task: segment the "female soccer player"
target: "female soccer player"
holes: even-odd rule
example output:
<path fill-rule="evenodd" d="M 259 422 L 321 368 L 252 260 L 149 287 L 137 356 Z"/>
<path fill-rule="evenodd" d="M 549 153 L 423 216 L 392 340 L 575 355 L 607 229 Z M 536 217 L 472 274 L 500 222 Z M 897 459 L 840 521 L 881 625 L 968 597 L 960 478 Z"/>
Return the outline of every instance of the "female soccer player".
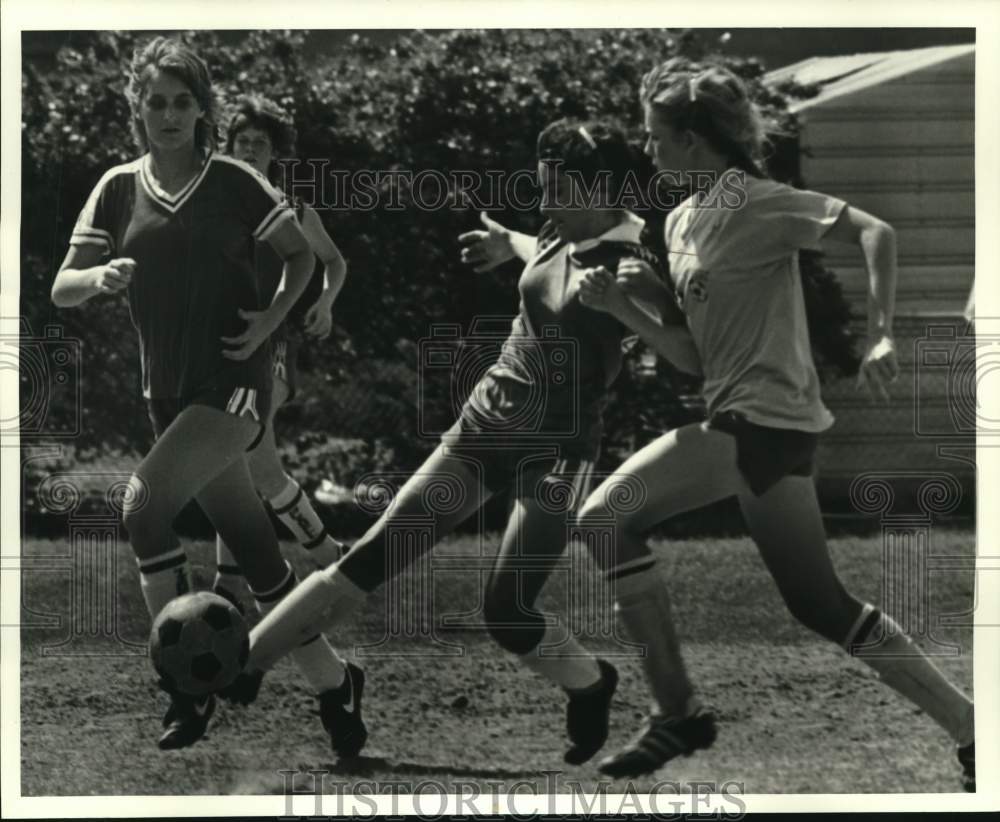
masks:
<path fill-rule="evenodd" d="M 284 471 L 276 448 L 273 421 L 276 411 L 296 394 L 296 363 L 300 324 L 307 336 L 322 340 L 330 334 L 332 305 L 346 278 L 345 261 L 312 208 L 299 200 L 293 204 L 303 232 L 318 261 L 312 276 L 323 284 L 318 295 L 306 292 L 272 336 L 272 375 L 271 408 L 261 442 L 248 456 L 250 472 L 257 491 L 295 537 L 318 567 L 325 567 L 338 559 L 345 547 L 330 536 L 298 483 Z M 296 131 L 288 114 L 270 100 L 250 95 L 239 100 L 226 130 L 226 153 L 251 165 L 274 185 L 280 184 L 278 158 L 291 158 Z M 213 590 L 237 603 L 244 586 L 241 571 L 220 535 L 217 540 L 217 570 Z M 258 243 L 255 252 L 256 267 L 263 299 L 269 302 L 282 284 L 283 262 L 267 243 Z M 309 305 L 303 312 L 299 306 L 308 300 Z"/>
<path fill-rule="evenodd" d="M 761 118 L 740 80 L 723 68 L 669 61 L 647 74 L 640 89 L 648 138 L 646 149 L 658 168 L 683 175 L 711 172 L 717 181 L 709 191 L 691 196 L 669 215 L 665 227 L 670 273 L 701 361 L 709 419 L 668 433 L 640 450 L 592 494 L 581 511 L 581 522 L 613 519 L 618 556 L 606 576 L 615 580 L 618 610 L 633 638 L 647 647 L 645 670 L 657 707 L 643 733 L 620 753 L 601 762 L 600 771 L 615 777 L 652 772 L 670 759 L 710 745 L 715 735 L 713 718 L 701 710 L 684 670 L 671 620 L 667 592 L 643 534 L 670 516 L 736 495 L 751 534 L 791 613 L 802 623 L 870 665 L 883 680 L 934 718 L 955 739 L 968 784 L 974 781 L 973 703 L 940 674 L 890 616 L 846 592 L 831 563 L 812 477 L 817 436 L 834 421 L 822 402 L 810 348 L 796 252 L 828 240 L 858 245 L 869 270 L 868 337 L 858 383 L 883 396 L 898 371 L 892 335 L 896 265 L 895 234 L 886 223 L 835 198 L 778 184 L 762 176 L 755 161 L 763 139 Z M 611 314 L 666 356 L 673 357 L 677 330 L 661 327 L 632 307 L 608 270 L 587 273 L 580 291 L 585 304 Z M 615 511 L 614 488 L 622 482 L 644 489 L 647 503 L 635 512 Z"/>
<path fill-rule="evenodd" d="M 386 512 L 335 567 L 313 574 L 253 631 L 250 668 L 265 669 L 314 630 L 328 628 L 346 618 L 370 593 L 430 545 L 392 537 L 416 517 L 431 521 L 436 539 L 448 533 L 495 493 L 507 492 L 511 499 L 510 517 L 485 591 L 485 620 L 494 640 L 568 693 L 567 729 L 571 745 L 564 758 L 573 765 L 588 760 L 606 740 L 609 705 L 618 680 L 614 667 L 586 652 L 575 638 L 560 642 L 559 654 L 552 651 L 557 636 L 533 606 L 542 585 L 565 550 L 574 503 L 583 498 L 597 456 L 607 389 L 621 368 L 622 325 L 609 316 L 582 306 L 576 294 L 582 271 L 602 264 L 613 269 L 625 258 L 641 258 L 656 266 L 655 257 L 638 244 L 642 221 L 613 202 L 634 160 L 621 131 L 601 124 L 560 121 L 546 127 L 537 142 L 545 224 L 519 281 L 520 311 L 495 363 L 474 387 L 455 424 L 443 436 L 439 447 L 399 492 Z M 604 202 L 587 203 L 584 195 L 605 174 L 610 174 Z"/>
<path fill-rule="evenodd" d="M 76 306 L 92 298 L 127 291 L 131 318 L 139 334 L 143 390 L 157 440 L 134 472 L 123 519 L 139 564 L 142 593 L 151 617 L 191 586 L 187 558 L 171 528 L 182 507 L 194 496 L 235 553 L 258 599 L 276 600 L 295 582 L 281 557 L 274 531 L 250 481 L 245 455 L 262 436 L 270 400 L 271 372 L 267 341 L 303 289 L 312 270 L 314 257 L 285 200 L 265 179 L 243 163 L 214 154 L 216 105 L 208 69 L 196 54 L 175 40 L 159 37 L 134 53 L 127 90 L 134 136 L 145 156 L 107 171 L 90 196 L 72 232 L 69 251 L 54 281 L 51 298 L 60 307 Z M 294 651 L 320 695 L 321 715 L 336 749 L 350 722 L 337 724 L 346 669 L 325 641 L 321 637 Z M 171 692 L 160 748 L 183 748 L 202 738 L 215 705 L 214 698 L 193 699 Z M 286 266 L 287 285 L 268 306 L 261 302 L 252 259 L 253 241 L 268 242 Z"/>

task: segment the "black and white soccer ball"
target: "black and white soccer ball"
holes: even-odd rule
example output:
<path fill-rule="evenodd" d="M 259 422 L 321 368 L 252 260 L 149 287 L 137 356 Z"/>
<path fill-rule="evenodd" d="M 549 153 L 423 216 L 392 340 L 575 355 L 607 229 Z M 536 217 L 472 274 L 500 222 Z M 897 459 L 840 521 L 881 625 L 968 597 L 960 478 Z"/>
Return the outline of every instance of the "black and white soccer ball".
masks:
<path fill-rule="evenodd" d="M 223 597 L 205 591 L 181 595 L 166 605 L 153 623 L 150 639 L 150 656 L 155 669 L 169 687 L 188 696 L 199 696 L 216 692 L 232 683 L 243 669 L 249 654 L 249 634 L 247 625 L 237 608 Z"/>

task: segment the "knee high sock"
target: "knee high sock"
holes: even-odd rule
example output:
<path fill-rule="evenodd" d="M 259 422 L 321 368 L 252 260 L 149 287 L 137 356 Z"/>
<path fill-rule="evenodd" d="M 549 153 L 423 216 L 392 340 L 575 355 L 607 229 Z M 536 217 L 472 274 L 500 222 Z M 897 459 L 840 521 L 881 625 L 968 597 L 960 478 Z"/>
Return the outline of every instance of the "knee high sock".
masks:
<path fill-rule="evenodd" d="M 222 596 L 239 606 L 242 594 L 247 590 L 247 583 L 239 565 L 221 537 L 217 535 L 216 540 L 216 571 L 212 588 L 213 592 Z"/>
<path fill-rule="evenodd" d="M 922 709 L 950 735 L 960 747 L 974 742 L 974 716 L 973 703 L 938 670 L 893 619 L 867 603 L 843 642 L 846 651 L 877 672 L 882 681 Z"/>
<path fill-rule="evenodd" d="M 654 699 L 656 712 L 666 718 L 681 718 L 693 714 L 700 707 L 685 668 L 671 614 L 669 594 L 659 572 L 656 560 L 650 554 L 606 570 L 606 577 L 614 589 L 616 611 L 630 637 L 644 647 L 643 666 L 646 678 Z"/>
<path fill-rule="evenodd" d="M 556 647 L 557 639 L 555 626 L 548 625 L 538 645 L 528 653 L 516 655 L 520 662 L 543 677 L 569 691 L 586 690 L 601 683 L 602 677 L 596 658 L 581 645 L 574 637 L 569 636 L 567 641 L 561 642 Z"/>
<path fill-rule="evenodd" d="M 312 573 L 274 608 L 251 632 L 251 650 L 248 666 L 265 670 L 271 667 L 281 658 L 317 633 L 326 630 L 349 616 L 367 598 L 367 593 L 345 574 L 339 565 L 333 565 L 323 570 Z"/>
<path fill-rule="evenodd" d="M 325 567 L 338 560 L 344 551 L 345 547 L 328 534 L 324 525 L 301 488 L 292 478 L 286 475 L 287 482 L 285 488 L 267 500 L 273 511 L 317 564 Z"/>
<path fill-rule="evenodd" d="M 291 651 L 290 655 L 317 695 L 340 686 L 344 680 L 346 669 L 345 663 L 321 633 L 314 633 Z M 254 593 L 258 609 L 265 616 L 275 608 L 285 596 L 295 588 L 296 580 L 292 569 L 288 567 L 286 576 L 279 585 L 269 591 Z"/>
<path fill-rule="evenodd" d="M 157 556 L 138 561 L 140 574 L 140 585 L 145 602 L 151 618 L 155 619 L 164 606 L 173 599 L 192 590 L 189 565 L 184 549 L 178 545 L 172 549 Z"/>

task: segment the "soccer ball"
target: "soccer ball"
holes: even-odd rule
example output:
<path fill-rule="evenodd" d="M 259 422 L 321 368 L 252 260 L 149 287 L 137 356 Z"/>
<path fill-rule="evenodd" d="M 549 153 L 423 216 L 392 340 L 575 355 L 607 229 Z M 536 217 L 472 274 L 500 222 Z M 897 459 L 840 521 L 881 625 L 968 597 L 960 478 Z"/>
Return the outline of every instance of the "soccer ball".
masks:
<path fill-rule="evenodd" d="M 218 691 L 233 682 L 244 667 L 249 654 L 248 628 L 240 612 L 225 598 L 209 592 L 196 592 L 177 597 L 165 606 L 153 623 L 150 639 L 150 655 L 154 668 L 170 687 L 188 696 L 200 696 Z"/>

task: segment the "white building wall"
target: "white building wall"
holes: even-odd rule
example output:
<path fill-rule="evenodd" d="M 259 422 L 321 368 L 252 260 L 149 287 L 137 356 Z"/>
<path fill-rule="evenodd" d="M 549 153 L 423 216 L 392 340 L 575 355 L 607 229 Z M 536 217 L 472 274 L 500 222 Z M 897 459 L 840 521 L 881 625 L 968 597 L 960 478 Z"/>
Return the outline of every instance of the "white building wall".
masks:
<path fill-rule="evenodd" d="M 972 284 L 975 266 L 974 139 L 974 51 L 968 51 L 900 74 L 899 66 L 917 60 L 910 52 L 828 85 L 818 99 L 800 105 L 802 173 L 808 187 L 843 198 L 889 222 L 897 231 L 899 263 L 896 334 L 903 374 L 892 388 L 892 403 L 875 405 L 856 390 L 852 379 L 824 387 L 824 396 L 838 422 L 823 440 L 819 459 L 822 480 L 840 483 L 868 470 L 947 471 L 973 481 L 974 438 L 969 431 L 967 409 L 975 405 L 975 382 L 969 378 L 972 344 L 961 316 Z M 859 318 L 858 329 L 864 329 L 867 278 L 859 251 L 830 248 L 827 256 Z M 806 70 L 821 70 L 820 61 L 811 61 Z"/>

